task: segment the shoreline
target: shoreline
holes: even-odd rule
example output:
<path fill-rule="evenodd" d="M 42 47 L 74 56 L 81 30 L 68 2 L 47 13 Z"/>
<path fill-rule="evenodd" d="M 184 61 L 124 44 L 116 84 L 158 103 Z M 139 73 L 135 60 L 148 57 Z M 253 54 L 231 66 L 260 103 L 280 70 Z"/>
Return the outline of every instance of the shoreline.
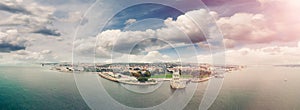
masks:
<path fill-rule="evenodd" d="M 155 85 L 159 83 L 157 82 L 170 81 L 173 79 L 171 78 L 149 78 L 149 81 L 145 82 L 140 82 L 136 80 L 130 79 L 126 76 L 125 78 L 124 76 L 123 74 L 124 79 L 123 77 L 123 79 L 121 78 L 115 78 L 115 76 L 108 75 L 110 74 L 106 72 L 105 73 L 99 72 L 100 73 L 96 73 L 100 76 L 105 79 L 115 82 L 124 84 L 135 85 L 139 85 L 143 86 L 150 85 Z M 211 77 L 203 78 L 181 78 L 181 81 L 189 82 L 189 81 L 193 83 L 198 83 L 207 81 L 214 77 L 215 76 L 209 76 Z M 126 77 L 129 79 L 125 79 Z"/>
<path fill-rule="evenodd" d="M 142 85 L 140 86 L 149 85 L 154 85 L 158 84 L 158 81 L 151 79 L 149 80 L 151 81 L 144 82 L 140 82 L 136 80 L 130 79 L 126 79 L 116 78 L 110 75 L 107 74 L 109 73 L 104 73 L 101 72 L 97 73 L 98 75 L 105 79 L 115 82 L 124 84 L 135 85 Z"/>

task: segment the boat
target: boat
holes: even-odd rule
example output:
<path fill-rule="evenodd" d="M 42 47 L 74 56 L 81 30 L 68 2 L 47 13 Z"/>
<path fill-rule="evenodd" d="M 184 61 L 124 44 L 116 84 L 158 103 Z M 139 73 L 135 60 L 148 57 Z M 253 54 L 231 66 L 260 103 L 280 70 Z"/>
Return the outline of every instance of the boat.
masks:
<path fill-rule="evenodd" d="M 206 78 L 202 78 L 192 79 L 191 82 L 196 83 L 208 81 L 211 77 L 204 77 Z"/>
<path fill-rule="evenodd" d="M 218 78 L 224 78 L 224 75 L 216 75 L 213 77 Z"/>
<path fill-rule="evenodd" d="M 186 87 L 186 82 L 184 82 L 184 81 L 180 79 L 180 73 L 178 72 L 173 72 L 172 79 L 170 82 L 170 87 L 173 89 L 182 89 Z"/>
<path fill-rule="evenodd" d="M 158 81 L 154 80 L 145 82 L 141 82 L 134 80 L 118 80 L 119 82 L 123 84 L 134 85 L 146 86 L 147 85 L 154 85 L 158 84 Z"/>
<path fill-rule="evenodd" d="M 110 80 L 110 81 L 119 82 L 117 77 L 115 76 L 113 72 L 99 72 L 99 74 L 98 72 L 99 76 L 103 77 L 102 78 Z"/>

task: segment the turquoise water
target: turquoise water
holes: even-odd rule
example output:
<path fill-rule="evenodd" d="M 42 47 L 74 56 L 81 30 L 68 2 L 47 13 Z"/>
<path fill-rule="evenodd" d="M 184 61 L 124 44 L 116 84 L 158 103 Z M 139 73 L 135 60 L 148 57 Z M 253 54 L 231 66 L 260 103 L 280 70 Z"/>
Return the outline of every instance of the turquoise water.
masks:
<path fill-rule="evenodd" d="M 223 86 L 218 97 L 209 110 L 300 110 L 300 68 L 277 67 L 267 66 L 250 66 L 246 69 L 226 74 Z M 82 110 L 87 110 L 89 108 L 80 95 L 75 84 L 74 78 L 72 73 L 65 73 L 52 71 L 40 66 L 0 66 L 0 109 L 7 110 L 18 110 L 22 109 L 29 110 L 63 110 L 67 109 Z M 131 91 L 126 90 L 122 85 L 108 81 L 104 79 L 100 78 L 100 80 L 112 97 L 120 103 L 132 107 L 149 107 L 163 102 L 174 93 L 169 87 L 168 82 L 163 83 L 159 89 L 146 95 L 136 94 Z M 197 109 L 201 101 L 207 83 L 201 83 L 194 96 L 185 108 L 185 110 L 193 110 Z M 95 77 L 95 74 L 87 73 L 78 75 L 84 77 Z M 105 110 L 110 108 L 110 106 L 102 106 L 99 110 Z M 188 92 L 184 90 L 180 92 L 184 94 Z M 94 85 L 90 85 L 91 87 L 95 87 Z M 90 79 L 86 82 L 89 83 Z"/>
<path fill-rule="evenodd" d="M 63 110 L 67 109 L 74 110 L 82 110 L 89 109 L 87 105 L 85 104 L 78 91 L 76 87 L 72 73 L 63 73 L 51 71 L 45 68 L 42 68 L 38 66 L 1 66 L 0 69 L 0 109 L 5 110 Z"/>
<path fill-rule="evenodd" d="M 237 71 L 232 73 L 227 74 L 222 88 L 218 97 L 214 104 L 212 105 L 211 110 L 300 110 L 300 68 L 279 67 L 267 66 L 253 66 L 241 71 Z"/>

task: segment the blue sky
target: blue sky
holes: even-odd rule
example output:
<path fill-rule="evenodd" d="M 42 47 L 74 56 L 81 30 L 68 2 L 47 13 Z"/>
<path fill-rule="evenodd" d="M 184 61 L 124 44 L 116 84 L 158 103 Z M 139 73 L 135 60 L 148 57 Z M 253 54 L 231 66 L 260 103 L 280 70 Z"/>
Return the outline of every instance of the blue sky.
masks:
<path fill-rule="evenodd" d="M 259 61 L 263 63 L 282 63 L 300 61 L 297 53 L 300 45 L 299 30 L 300 24 L 299 19 L 299 15 L 295 14 L 300 9 L 299 2 L 295 0 L 284 1 L 278 0 L 202 0 L 202 2 L 198 0 L 151 0 L 147 1 L 135 0 L 25 0 L 9 0 L 5 1 L 0 1 L 0 17 L 3 18 L 0 22 L 0 61 L 6 63 L 33 62 L 54 62 L 71 61 L 75 59 L 80 61 L 93 62 L 96 53 L 97 61 L 102 62 L 109 62 L 111 53 L 114 53 L 115 60 L 125 61 L 131 48 L 138 45 L 138 49 L 131 57 L 138 59 L 144 59 L 148 61 L 152 59 L 167 59 L 171 61 L 177 61 L 174 49 L 178 50 L 185 61 L 194 61 L 198 58 L 206 58 L 217 53 L 211 53 L 211 50 L 223 50 L 219 48 L 225 45 L 228 59 L 232 63 L 257 63 L 252 59 L 260 59 Z M 149 39 L 157 38 L 168 43 L 164 43 Z M 194 55 L 195 49 L 198 55 Z"/>
<path fill-rule="evenodd" d="M 129 19 L 135 19 L 138 21 L 151 18 L 155 18 L 164 20 L 165 19 L 169 18 L 169 17 L 174 19 L 175 20 L 180 15 L 185 14 L 179 10 L 176 9 L 171 7 L 159 4 L 147 3 L 145 4 L 135 5 L 127 8 L 123 10 L 118 13 L 109 21 L 107 26 L 103 29 L 105 30 L 110 29 L 120 29 L 122 30 L 126 25 L 127 24 L 123 24 Z"/>
<path fill-rule="evenodd" d="M 125 9 L 116 14 L 112 19 L 108 22 L 103 31 L 108 30 L 117 30 L 117 29 L 125 31 L 144 31 L 148 29 L 158 29 L 164 27 L 165 27 L 164 20 L 168 18 L 173 18 L 171 19 L 176 20 L 178 16 L 185 14 L 179 10 L 176 9 L 171 7 L 159 4 L 149 3 L 145 3 L 147 4 L 141 4 L 132 6 Z M 172 57 L 178 57 L 176 50 L 182 53 L 186 53 L 187 55 L 191 53 L 185 48 L 193 47 L 200 52 L 203 53 L 209 54 L 209 52 L 201 50 L 201 48 L 195 44 L 188 44 L 190 45 L 185 45 L 183 46 L 166 48 L 158 50 L 160 53 L 168 55 Z M 135 23 L 129 25 L 125 23 L 125 22 L 130 19 L 136 19 Z M 143 52 L 142 54 L 147 54 L 147 52 Z M 135 48 L 138 49 L 138 47 Z M 141 21 L 143 22 L 138 22 Z"/>

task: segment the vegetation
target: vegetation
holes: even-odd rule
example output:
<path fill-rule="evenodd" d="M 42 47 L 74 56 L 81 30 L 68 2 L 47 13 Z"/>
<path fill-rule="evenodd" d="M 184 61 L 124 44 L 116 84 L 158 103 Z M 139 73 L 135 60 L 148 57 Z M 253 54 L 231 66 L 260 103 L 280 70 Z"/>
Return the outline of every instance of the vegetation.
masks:
<path fill-rule="evenodd" d="M 149 70 L 144 70 L 146 69 L 140 70 L 135 69 L 135 71 L 130 73 L 130 74 L 138 79 L 138 81 L 143 82 L 149 81 L 148 80 L 151 76 L 151 74 Z"/>
<path fill-rule="evenodd" d="M 152 78 L 172 78 L 172 74 L 170 73 L 166 73 L 168 74 L 157 74 L 150 77 Z M 192 78 L 192 75 L 184 74 L 183 74 L 179 77 L 184 78 Z"/>
<path fill-rule="evenodd" d="M 137 81 L 144 82 L 148 81 L 148 78 L 146 77 L 138 77 L 137 79 L 139 80 Z"/>
<path fill-rule="evenodd" d="M 150 77 L 152 78 L 172 78 L 172 74 L 168 73 L 169 74 L 157 74 Z"/>

